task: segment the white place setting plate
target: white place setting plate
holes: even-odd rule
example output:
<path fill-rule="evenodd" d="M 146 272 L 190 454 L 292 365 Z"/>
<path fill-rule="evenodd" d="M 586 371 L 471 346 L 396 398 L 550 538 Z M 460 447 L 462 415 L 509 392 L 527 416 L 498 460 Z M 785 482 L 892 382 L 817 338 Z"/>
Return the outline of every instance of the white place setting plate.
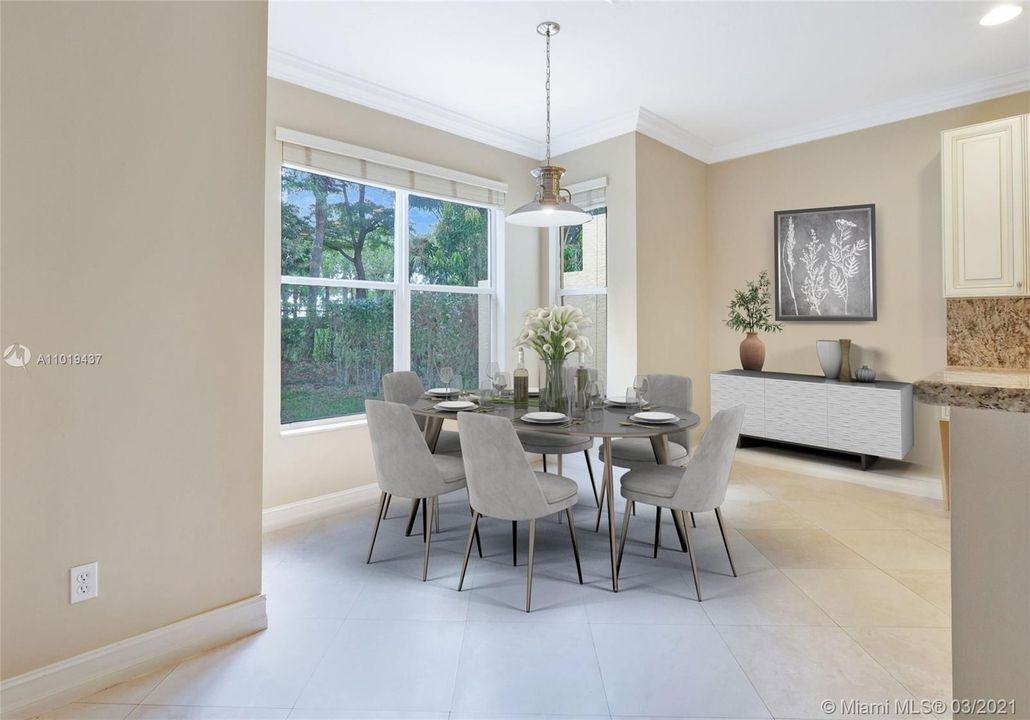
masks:
<path fill-rule="evenodd" d="M 609 405 L 619 407 L 625 407 L 636 406 L 640 404 L 639 401 L 627 402 L 625 396 L 610 396 L 604 401 Z"/>
<path fill-rule="evenodd" d="M 532 412 L 526 414 L 521 417 L 522 420 L 530 423 L 541 424 L 555 424 L 564 422 L 568 420 L 568 416 L 562 413 L 552 412 Z"/>
<path fill-rule="evenodd" d="M 448 412 L 456 412 L 473 409 L 477 407 L 476 403 L 465 400 L 453 400 L 451 401 L 445 401 L 438 403 L 434 406 L 436 410 Z"/>
<path fill-rule="evenodd" d="M 460 390 L 456 388 L 447 388 L 439 387 L 427 390 L 425 394 L 432 396 L 445 398 L 454 396 L 459 394 Z"/>
<path fill-rule="evenodd" d="M 674 414 L 665 412 L 650 411 L 648 412 L 639 412 L 630 416 L 630 420 L 643 423 L 652 424 L 664 424 L 676 422 L 681 419 Z"/>

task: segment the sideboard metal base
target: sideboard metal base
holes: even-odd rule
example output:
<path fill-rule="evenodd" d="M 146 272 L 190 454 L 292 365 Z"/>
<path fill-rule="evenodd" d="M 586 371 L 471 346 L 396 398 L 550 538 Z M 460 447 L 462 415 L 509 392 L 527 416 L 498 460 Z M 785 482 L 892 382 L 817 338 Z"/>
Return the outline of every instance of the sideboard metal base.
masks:
<path fill-rule="evenodd" d="M 857 453 L 851 453 L 846 451 L 832 450 L 826 448 L 784 441 L 774 440 L 762 437 L 740 434 L 737 447 L 743 448 L 761 446 L 783 447 L 806 450 L 815 455 L 823 455 L 835 457 L 850 457 L 858 459 L 861 471 L 866 471 L 878 460 L 880 456 Z"/>

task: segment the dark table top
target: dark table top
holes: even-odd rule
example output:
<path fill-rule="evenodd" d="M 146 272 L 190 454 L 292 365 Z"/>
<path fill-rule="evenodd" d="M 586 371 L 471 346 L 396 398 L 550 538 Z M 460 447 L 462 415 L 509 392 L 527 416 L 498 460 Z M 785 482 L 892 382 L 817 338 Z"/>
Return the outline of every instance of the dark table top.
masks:
<path fill-rule="evenodd" d="M 509 402 L 496 402 L 493 410 L 489 414 L 510 419 L 518 429 L 563 434 L 574 436 L 605 437 L 639 437 L 646 438 L 676 433 L 699 425 L 700 417 L 687 409 L 662 406 L 648 406 L 647 411 L 661 411 L 673 413 L 681 418 L 678 422 L 647 426 L 634 424 L 626 426 L 629 416 L 639 411 L 639 408 L 607 406 L 603 409 L 589 411 L 585 420 L 578 423 L 555 425 L 536 424 L 519 420 L 524 413 L 538 411 L 533 399 L 528 409 L 517 409 Z M 413 412 L 420 415 L 445 419 L 456 419 L 457 413 L 434 410 L 438 399 L 420 399 L 408 404 Z"/>

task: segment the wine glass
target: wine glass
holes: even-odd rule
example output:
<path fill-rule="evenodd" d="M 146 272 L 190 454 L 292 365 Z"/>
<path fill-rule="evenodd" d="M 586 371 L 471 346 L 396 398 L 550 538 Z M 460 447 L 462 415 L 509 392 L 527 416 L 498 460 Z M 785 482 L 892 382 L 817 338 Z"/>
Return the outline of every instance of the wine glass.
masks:
<path fill-rule="evenodd" d="M 497 373 L 501 372 L 501 369 L 499 363 L 495 361 L 493 361 L 488 364 L 487 378 L 491 380 L 491 383 Z"/>
<path fill-rule="evenodd" d="M 449 392 L 451 383 L 455 380 L 454 369 L 448 366 L 442 366 L 439 370 L 440 381 L 444 384 L 445 390 Z"/>
<path fill-rule="evenodd" d="M 634 406 L 639 404 L 638 393 L 637 389 L 634 387 L 628 387 L 626 390 L 626 394 L 625 401 L 627 406 Z"/>
<path fill-rule="evenodd" d="M 648 390 L 648 380 L 646 375 L 638 375 L 634 377 L 633 386 L 636 391 L 636 394 L 639 399 L 641 405 L 646 404 L 646 397 Z"/>
<path fill-rule="evenodd" d="M 507 373 L 499 370 L 492 374 L 492 385 L 498 396 L 501 395 L 502 391 L 507 387 L 508 383 Z"/>
<path fill-rule="evenodd" d="M 603 410 L 605 400 L 599 381 L 595 381 L 590 383 L 588 387 L 589 405 L 592 417 L 597 416 Z"/>

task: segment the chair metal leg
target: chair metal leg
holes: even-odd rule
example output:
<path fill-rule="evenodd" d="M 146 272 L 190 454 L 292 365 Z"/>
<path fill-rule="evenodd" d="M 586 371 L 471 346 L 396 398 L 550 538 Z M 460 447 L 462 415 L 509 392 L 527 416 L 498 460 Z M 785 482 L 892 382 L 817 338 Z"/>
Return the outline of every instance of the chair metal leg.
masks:
<path fill-rule="evenodd" d="M 600 501 L 599 499 L 595 527 L 595 532 L 599 532 L 599 529 L 606 497 L 606 493 L 608 480 L 607 472 L 605 472 L 602 478 L 602 484 L 600 492 Z"/>
<path fill-rule="evenodd" d="M 458 591 L 462 590 L 464 580 L 471 551 L 472 544 L 474 536 L 478 536 L 478 522 L 480 517 L 480 513 L 473 511 L 463 562 L 459 580 Z"/>
<path fill-rule="evenodd" d="M 575 559 L 579 584 L 583 584 L 583 580 L 575 526 L 574 515 L 571 507 L 565 511 L 569 526 L 572 543 Z"/>
<path fill-rule="evenodd" d="M 384 506 L 388 496 L 385 492 L 381 492 L 380 498 L 378 506 L 376 519 L 371 538 L 366 564 L 370 564 L 374 545 L 380 524 L 380 523 L 384 514 Z"/>
<path fill-rule="evenodd" d="M 387 515 L 389 511 L 390 507 L 390 503 L 393 495 L 387 494 L 386 499 L 385 506 L 383 510 L 383 516 L 382 514 L 383 519 L 387 519 Z"/>
<path fill-rule="evenodd" d="M 435 524 L 434 530 L 437 532 L 440 532 L 440 499 L 438 495 L 433 501 L 435 505 L 433 516 Z"/>
<path fill-rule="evenodd" d="M 625 509 L 622 529 L 618 552 L 618 557 L 616 565 L 616 576 L 621 568 L 621 563 L 625 544 L 628 534 L 628 527 L 631 515 L 632 501 L 627 499 Z"/>
<path fill-rule="evenodd" d="M 632 513 L 635 517 L 637 513 L 636 509 L 636 505 L 635 500 L 632 504 Z"/>
<path fill-rule="evenodd" d="M 530 519 L 529 524 L 528 567 L 527 578 L 526 605 L 526 613 L 530 612 L 531 604 L 532 581 L 533 573 L 535 543 L 536 523 L 536 519 Z"/>
<path fill-rule="evenodd" d="M 694 581 L 697 598 L 700 603 L 702 600 L 697 565 L 697 556 L 694 551 L 693 540 L 692 536 L 693 532 L 692 528 L 684 522 L 688 549 L 690 556 L 691 568 Z"/>
<path fill-rule="evenodd" d="M 600 499 L 595 481 L 594 472 L 592 468 L 592 463 L 589 450 L 584 450 L 584 454 L 592 489 L 593 495 L 595 499 L 595 505 L 600 506 Z"/>
<path fill-rule="evenodd" d="M 481 541 L 481 538 L 477 528 L 475 531 L 475 538 L 477 546 L 479 557 L 482 558 L 483 556 Z M 471 505 L 471 500 L 469 495 L 469 505 L 470 515 L 474 515 L 474 511 Z"/>
<path fill-rule="evenodd" d="M 557 475 L 563 476 L 563 455 L 559 453 L 556 457 L 557 469 Z M 558 524 L 561 525 L 562 523 L 562 514 L 558 512 L 557 517 Z"/>
<path fill-rule="evenodd" d="M 517 566 L 517 521 L 512 521 L 512 552 L 513 566 Z"/>
<path fill-rule="evenodd" d="M 429 518 L 427 506 L 428 507 L 428 498 L 422 498 L 421 500 L 423 540 L 425 543 L 427 536 L 427 526 Z"/>
<path fill-rule="evenodd" d="M 660 534 L 662 511 L 661 507 L 656 506 L 655 530 L 653 554 L 653 558 L 657 559 L 660 543 Z"/>
<path fill-rule="evenodd" d="M 431 537 L 433 529 L 433 520 L 437 510 L 437 498 L 430 498 L 428 503 L 423 507 L 428 507 L 429 516 L 426 521 L 426 532 L 425 539 L 423 571 L 422 579 L 424 583 L 427 578 L 431 541 Z"/>
<path fill-rule="evenodd" d="M 721 508 L 715 508 L 715 513 L 722 538 L 733 576 L 737 578 L 737 574 L 730 549 L 721 513 Z"/>
<path fill-rule="evenodd" d="M 417 513 L 419 506 L 419 499 L 413 499 L 405 532 L 405 536 L 407 537 L 411 535 Z"/>
<path fill-rule="evenodd" d="M 691 525 L 693 528 L 697 528 L 695 517 L 693 511 L 688 514 L 690 515 Z"/>
<path fill-rule="evenodd" d="M 542 454 L 543 470 L 543 472 L 547 473 L 547 456 L 546 454 Z"/>
<path fill-rule="evenodd" d="M 680 511 L 670 509 L 670 513 L 673 518 L 679 540 L 682 553 L 688 551 L 684 527 L 685 523 L 685 519 Z"/>

